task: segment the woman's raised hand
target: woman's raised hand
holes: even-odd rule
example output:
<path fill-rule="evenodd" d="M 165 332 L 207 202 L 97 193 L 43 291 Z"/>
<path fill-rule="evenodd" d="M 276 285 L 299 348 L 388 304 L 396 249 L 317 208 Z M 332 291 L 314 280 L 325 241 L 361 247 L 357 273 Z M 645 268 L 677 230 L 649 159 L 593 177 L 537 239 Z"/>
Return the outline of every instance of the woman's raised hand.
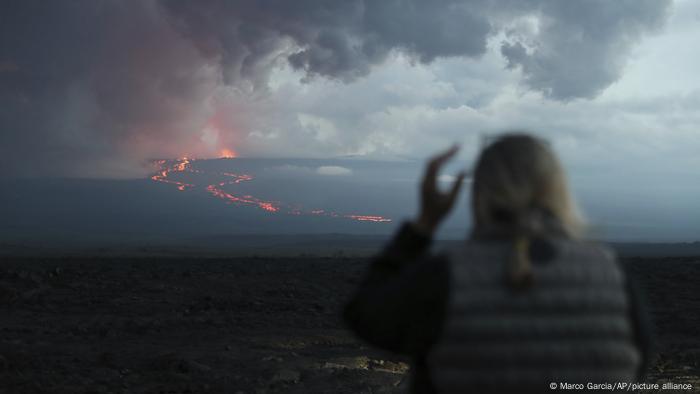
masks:
<path fill-rule="evenodd" d="M 455 156 L 459 149 L 459 146 L 455 145 L 447 150 L 436 155 L 428 162 L 421 185 L 421 205 L 418 217 L 414 222 L 414 228 L 425 235 L 431 236 L 453 207 L 461 188 L 463 181 L 467 174 L 466 171 L 462 171 L 457 175 L 455 180 L 447 192 L 440 191 L 437 185 L 438 173 L 445 163 Z"/>

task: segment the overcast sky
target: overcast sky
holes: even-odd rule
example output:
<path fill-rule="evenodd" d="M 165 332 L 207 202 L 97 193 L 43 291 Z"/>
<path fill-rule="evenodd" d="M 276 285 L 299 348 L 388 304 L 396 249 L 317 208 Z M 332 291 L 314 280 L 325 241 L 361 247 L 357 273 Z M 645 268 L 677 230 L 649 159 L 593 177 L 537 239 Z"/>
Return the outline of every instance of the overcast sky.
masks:
<path fill-rule="evenodd" d="M 579 194 L 599 197 L 614 191 L 619 205 L 634 205 L 645 199 L 663 200 L 668 209 L 688 209 L 700 198 L 700 130 L 700 58 L 696 50 L 700 37 L 700 2 L 689 0 L 568 1 L 414 0 L 361 1 L 279 0 L 125 2 L 117 1 L 49 2 L 37 1 L 4 2 L 0 16 L 0 148 L 4 176 L 142 177 L 149 159 L 180 156 L 215 157 L 225 148 L 247 157 L 335 157 L 353 155 L 379 159 L 421 159 L 457 140 L 464 146 L 461 158 L 471 162 L 478 148 L 479 135 L 511 129 L 528 129 L 550 139 L 563 159 Z"/>

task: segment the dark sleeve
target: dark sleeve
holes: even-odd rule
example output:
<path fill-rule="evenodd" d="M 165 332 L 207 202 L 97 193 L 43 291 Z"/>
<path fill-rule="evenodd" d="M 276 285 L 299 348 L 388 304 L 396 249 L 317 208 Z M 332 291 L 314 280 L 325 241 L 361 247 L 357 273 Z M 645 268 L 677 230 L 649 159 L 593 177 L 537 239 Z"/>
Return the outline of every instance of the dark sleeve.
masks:
<path fill-rule="evenodd" d="M 634 336 L 635 342 L 641 353 L 642 357 L 642 361 L 637 375 L 640 380 L 644 378 L 653 358 L 654 351 L 653 342 L 653 325 L 648 307 L 647 300 L 637 281 L 627 275 L 627 291 L 630 302 L 630 315 L 634 330 Z"/>
<path fill-rule="evenodd" d="M 374 258 L 359 288 L 344 309 L 344 320 L 356 334 L 373 345 L 402 354 L 415 355 L 422 354 L 436 341 L 443 323 L 448 290 L 448 275 L 446 258 L 428 255 L 431 239 L 415 231 L 411 224 L 405 223 L 400 229 L 393 239 L 378 256 Z"/>

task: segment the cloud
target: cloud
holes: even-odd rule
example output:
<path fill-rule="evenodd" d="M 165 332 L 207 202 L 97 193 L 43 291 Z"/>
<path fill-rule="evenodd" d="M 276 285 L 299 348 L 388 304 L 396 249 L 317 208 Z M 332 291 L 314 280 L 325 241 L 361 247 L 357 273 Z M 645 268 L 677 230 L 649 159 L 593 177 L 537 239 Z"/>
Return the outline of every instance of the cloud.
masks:
<path fill-rule="evenodd" d="M 457 178 L 453 175 L 447 174 L 442 174 L 438 176 L 437 181 L 441 183 L 451 183 L 455 181 L 456 179 Z"/>
<path fill-rule="evenodd" d="M 297 0 L 115 1 L 51 2 L 29 0 L 4 3 L 0 23 L 0 153 L 6 164 L 0 170 L 6 175 L 136 176 L 143 173 L 147 159 L 188 155 L 199 157 L 213 156 L 222 149 L 234 149 L 242 155 L 295 156 L 321 156 L 351 154 L 401 154 L 434 146 L 421 144 L 428 136 L 411 136 L 411 124 L 394 125 L 395 130 L 377 130 L 383 113 L 399 113 L 418 107 L 418 116 L 432 108 L 485 107 L 500 94 L 489 85 L 503 86 L 477 74 L 460 81 L 445 81 L 430 68 L 454 60 L 493 61 L 488 44 L 495 39 L 504 40 L 502 52 L 511 68 L 521 70 L 525 85 L 555 100 L 593 97 L 619 78 L 629 52 L 639 40 L 662 25 L 668 8 L 667 1 L 605 1 L 584 7 L 577 3 L 540 0 L 511 2 L 442 0 L 430 3 L 421 0 L 349 1 Z M 335 102 L 297 102 L 286 100 L 323 89 L 313 100 L 333 95 L 332 90 L 360 84 L 367 90 L 354 97 L 334 96 Z M 413 67 L 421 83 L 384 74 L 372 84 L 361 84 L 393 62 Z M 273 79 L 284 72 L 287 78 L 303 80 L 301 84 Z M 375 109 L 369 114 L 363 113 L 369 103 Z M 466 96 L 465 87 L 479 87 Z M 493 71 L 482 72 L 482 76 L 493 77 Z M 286 91 L 292 85 L 298 92 Z"/>
<path fill-rule="evenodd" d="M 263 88 L 272 68 L 282 59 L 308 77 L 321 76 L 348 82 L 367 75 L 393 52 L 401 52 L 419 63 L 428 64 L 438 58 L 455 57 L 477 58 L 485 54 L 490 36 L 504 36 L 501 52 L 508 60 L 508 67 L 521 69 L 527 85 L 555 99 L 592 98 L 620 77 L 630 51 L 641 38 L 660 29 L 670 14 L 671 0 L 568 2 L 541 0 L 500 2 L 484 0 L 427 2 L 419 0 L 352 1 L 282 0 L 251 1 L 162 1 L 178 26 L 205 54 L 221 60 L 228 83 L 247 79 L 256 88 Z"/>
<path fill-rule="evenodd" d="M 508 68 L 520 68 L 529 87 L 541 91 L 548 97 L 559 100 L 568 100 L 576 98 L 593 98 L 620 78 L 631 50 L 643 36 L 661 30 L 671 11 L 671 1 L 649 0 L 604 1 L 586 2 L 531 1 L 529 10 L 514 20 L 513 27 L 507 30 L 506 39 L 502 44 L 501 51 L 508 61 Z"/>
<path fill-rule="evenodd" d="M 307 176 L 310 174 L 315 174 L 325 176 L 345 176 L 350 175 L 353 173 L 352 169 L 340 166 L 332 166 L 334 165 L 314 167 L 286 164 L 284 165 L 269 168 L 270 171 L 287 175 L 302 176 Z"/>
<path fill-rule="evenodd" d="M 263 86 L 271 69 L 280 58 L 285 59 L 296 69 L 305 71 L 309 77 L 320 76 L 349 81 L 368 74 L 374 66 L 384 61 L 390 52 L 396 50 L 409 54 L 419 62 L 428 63 L 438 57 L 453 56 L 478 56 L 484 53 L 491 28 L 488 18 L 483 14 L 486 2 L 447 0 L 436 2 L 387 0 L 383 1 L 324 1 L 312 0 L 218 1 L 199 2 L 179 1 L 165 1 L 161 3 L 169 12 L 176 26 L 208 56 L 221 60 L 228 83 L 246 79 L 256 88 Z"/>
<path fill-rule="evenodd" d="M 316 169 L 316 173 L 320 175 L 333 176 L 346 176 L 352 174 L 352 170 L 348 168 L 340 166 L 321 166 Z"/>

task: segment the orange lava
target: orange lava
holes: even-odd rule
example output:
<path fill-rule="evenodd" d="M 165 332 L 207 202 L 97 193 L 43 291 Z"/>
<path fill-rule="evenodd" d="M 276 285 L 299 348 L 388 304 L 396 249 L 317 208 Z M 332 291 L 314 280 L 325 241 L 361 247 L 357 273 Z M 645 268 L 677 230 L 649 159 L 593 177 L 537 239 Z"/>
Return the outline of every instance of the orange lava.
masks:
<path fill-rule="evenodd" d="M 225 191 L 224 187 L 254 180 L 254 177 L 248 174 L 238 174 L 227 172 L 217 174 L 225 178 L 219 182 L 207 185 L 203 188 L 213 196 L 231 204 L 252 206 L 271 213 L 286 213 L 290 215 L 307 215 L 342 218 L 364 222 L 374 222 L 378 223 L 391 222 L 391 219 L 380 216 L 366 215 L 340 214 L 336 212 L 319 209 L 305 211 L 297 206 L 290 206 L 279 202 L 263 200 L 250 195 L 238 195 Z M 175 161 L 159 160 L 154 162 L 158 169 L 156 173 L 150 177 L 153 181 L 176 185 L 178 190 L 184 191 L 195 187 L 193 184 L 172 178 L 184 173 L 202 173 L 203 171 L 194 169 L 192 165 L 194 159 L 184 157 Z M 234 152 L 226 149 L 221 152 L 223 158 L 232 158 L 236 157 Z"/>
<path fill-rule="evenodd" d="M 171 173 L 190 172 L 191 168 L 190 160 L 186 158 L 183 158 L 168 166 L 166 160 L 158 160 L 153 163 L 160 168 L 155 175 L 149 177 L 153 180 L 159 182 L 176 185 L 178 190 L 183 191 L 189 188 L 193 188 L 195 185 L 175 180 L 168 179 Z"/>
<path fill-rule="evenodd" d="M 233 158 L 237 157 L 237 154 L 235 152 L 235 151 L 228 149 L 222 149 L 220 152 L 220 157 L 223 158 Z"/>
<path fill-rule="evenodd" d="M 278 212 L 280 209 L 278 205 L 274 202 L 264 201 L 249 195 L 241 196 L 237 196 L 224 191 L 222 187 L 232 184 L 237 184 L 245 181 L 249 181 L 253 179 L 253 177 L 247 174 L 239 175 L 231 173 L 221 173 L 225 176 L 235 178 L 232 180 L 218 183 L 218 184 L 207 185 L 206 190 L 214 196 L 224 200 L 228 203 L 240 204 L 257 206 L 257 207 L 270 212 Z"/>

